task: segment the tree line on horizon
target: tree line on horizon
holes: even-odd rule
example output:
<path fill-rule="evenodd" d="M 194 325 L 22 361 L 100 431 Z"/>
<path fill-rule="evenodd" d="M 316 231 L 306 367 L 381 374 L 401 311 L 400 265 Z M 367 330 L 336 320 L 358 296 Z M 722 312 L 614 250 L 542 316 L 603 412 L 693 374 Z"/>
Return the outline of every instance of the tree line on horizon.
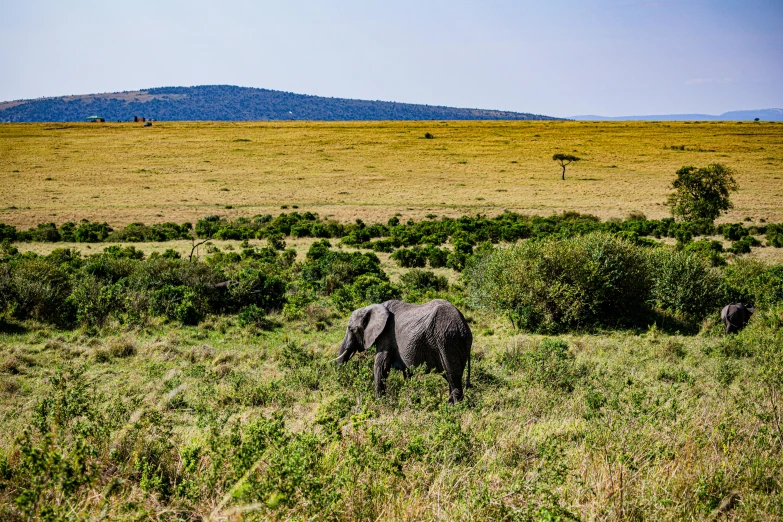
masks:
<path fill-rule="evenodd" d="M 222 85 L 189 87 L 162 87 L 141 91 L 158 97 L 148 101 L 138 101 L 115 98 L 96 97 L 88 95 L 74 99 L 60 97 L 31 100 L 0 110 L 0 122 L 69 122 L 84 121 L 88 116 L 97 115 L 109 121 L 127 121 L 138 115 L 162 121 L 182 121 L 311 120 L 339 121 L 384 120 L 554 120 L 559 118 L 527 113 L 461 108 L 392 102 L 321 97 L 271 90 Z M 185 95 L 174 97 L 167 95 Z"/>

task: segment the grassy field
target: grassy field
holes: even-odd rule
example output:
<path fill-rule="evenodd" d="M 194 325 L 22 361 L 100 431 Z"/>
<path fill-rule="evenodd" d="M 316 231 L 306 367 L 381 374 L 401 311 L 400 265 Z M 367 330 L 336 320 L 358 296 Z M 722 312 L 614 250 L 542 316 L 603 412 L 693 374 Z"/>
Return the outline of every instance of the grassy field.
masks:
<path fill-rule="evenodd" d="M 469 306 L 469 290 L 459 273 L 446 267 L 432 270 L 449 279 L 449 289 L 417 291 L 403 285 L 403 269 L 379 251 L 383 271 L 408 300 L 449 299 L 466 314 L 474 336 L 471 386 L 459 406 L 446 405 L 448 387 L 441 376 L 416 371 L 408 381 L 393 371 L 385 397 L 373 396 L 373 353 L 362 353 L 340 368 L 333 363 L 349 317 L 329 292 L 307 294 L 305 264 L 287 263 L 285 270 L 250 258 L 218 268 L 240 279 L 243 272 L 280 270 L 297 313 L 271 311 L 261 325 L 219 310 L 188 327 L 158 313 L 108 315 L 104 323 L 76 322 L 64 328 L 0 313 L 0 520 L 410 520 L 518 521 L 783 520 L 783 295 L 780 276 L 765 279 L 765 303 L 740 335 L 726 337 L 716 312 L 687 325 L 671 312 L 632 328 L 604 324 L 548 337 L 514 329 L 507 317 Z M 281 213 L 282 204 L 344 221 L 381 221 L 399 213 L 402 219 L 514 211 L 541 214 L 572 210 L 609 218 L 640 210 L 653 219 L 669 215 L 662 203 L 678 167 L 721 162 L 735 168 L 740 188 L 724 221 L 783 222 L 783 125 L 764 123 L 418 122 L 372 123 L 156 123 L 149 128 L 128 124 L 0 124 L 0 222 L 21 227 L 86 218 L 119 226 L 134 222 L 194 221 L 211 213 L 231 217 Z M 57 243 L 3 244 L 0 256 L 0 306 L 6 288 L 25 290 L 28 300 L 54 291 L 36 278 L 63 283 L 56 269 L 28 254 L 49 255 L 56 249 L 73 248 L 85 256 L 101 252 L 109 243 Z M 124 310 L 143 309 L 161 285 L 146 287 L 147 297 L 132 293 L 141 280 L 131 265 L 182 267 L 187 261 L 163 263 L 117 259 L 71 266 L 94 296 Z M 212 241 L 198 250 L 202 262 L 211 246 L 230 253 L 267 245 L 266 239 Z M 173 249 L 187 257 L 191 241 L 132 244 L 147 254 Z M 554 152 L 574 153 L 584 160 L 569 167 L 565 182 L 551 157 Z M 745 256 L 780 264 L 783 249 L 758 246 Z M 284 238 L 301 263 L 315 238 Z M 337 262 L 330 277 L 348 272 Z M 333 239 L 335 250 L 354 252 Z M 150 281 L 160 274 L 147 268 Z"/>
<path fill-rule="evenodd" d="M 495 214 L 507 209 L 544 215 L 568 209 L 604 217 L 624 217 L 631 211 L 641 211 L 651 218 L 665 217 L 667 210 L 662 205 L 676 170 L 683 165 L 704 165 L 718 161 L 736 169 L 740 190 L 733 198 L 737 207 L 724 218 L 733 222 L 749 217 L 783 222 L 783 125 L 773 123 L 581 122 L 505 122 L 253 123 L 157 122 L 147 129 L 137 124 L 0 124 L 0 222 L 18 226 L 83 219 L 106 221 L 115 227 L 133 222 L 193 221 L 210 213 L 231 216 L 278 212 L 282 204 L 347 221 L 361 219 L 384 222 L 398 211 L 406 218 L 419 219 L 429 213 L 452 216 L 480 213 Z M 555 152 L 574 153 L 584 160 L 569 167 L 565 183 L 559 179 L 559 167 L 550 159 Z M 430 131 L 435 139 L 422 139 Z"/>
<path fill-rule="evenodd" d="M 783 322 L 771 315 L 742 333 L 741 341 L 727 343 L 714 326 L 695 337 L 657 332 L 562 336 L 572 354 L 538 370 L 525 361 L 540 350 L 541 336 L 514 334 L 502 320 L 470 313 L 474 335 L 473 387 L 460 407 L 446 407 L 447 384 L 438 376 L 417 374 L 408 382 L 393 372 L 387 397 L 375 400 L 372 390 L 372 355 L 360 356 L 339 372 L 331 362 L 345 326 L 343 317 L 332 317 L 327 331 L 317 331 L 308 320 L 269 333 L 240 328 L 232 318 L 213 318 L 196 327 L 160 326 L 96 333 L 53 331 L 44 327 L 4 334 L 1 345 L 0 446 L 50 458 L 61 448 L 66 462 L 74 461 L 74 438 L 95 445 L 99 467 L 71 497 L 54 464 L 29 463 L 9 451 L 11 466 L 28 473 L 38 470 L 42 501 L 62 516 L 119 520 L 240 520 L 308 520 L 714 520 L 723 501 L 730 500 L 725 520 L 773 520 L 782 515 L 780 437 L 771 420 L 776 398 L 761 380 L 758 360 L 742 350 Z M 24 440 L 25 426 L 36 426 L 46 397 L 54 441 Z M 0 491 L 0 511 L 10 521 L 18 490 Z M 108 432 L 93 434 L 96 424 Z"/>

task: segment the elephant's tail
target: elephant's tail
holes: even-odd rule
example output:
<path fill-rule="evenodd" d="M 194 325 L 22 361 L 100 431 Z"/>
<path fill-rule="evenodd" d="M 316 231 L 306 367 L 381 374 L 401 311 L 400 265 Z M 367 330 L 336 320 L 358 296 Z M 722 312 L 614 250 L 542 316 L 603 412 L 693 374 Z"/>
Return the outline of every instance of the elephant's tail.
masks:
<path fill-rule="evenodd" d="M 472 387 L 470 380 L 471 368 L 472 349 L 471 351 L 469 347 L 469 349 L 467 367 L 467 376 L 465 384 L 465 389 Z"/>

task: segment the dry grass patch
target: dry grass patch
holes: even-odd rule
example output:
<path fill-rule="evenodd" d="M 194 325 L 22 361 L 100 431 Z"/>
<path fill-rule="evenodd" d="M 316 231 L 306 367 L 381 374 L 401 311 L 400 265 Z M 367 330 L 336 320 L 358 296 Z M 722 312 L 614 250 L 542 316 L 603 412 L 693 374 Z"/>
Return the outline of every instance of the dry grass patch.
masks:
<path fill-rule="evenodd" d="M 406 218 L 420 219 L 429 213 L 450 216 L 479 213 L 494 214 L 507 210 L 543 214 L 566 210 L 592 213 L 603 218 L 622 217 L 635 210 L 657 219 L 668 214 L 662 203 L 678 167 L 719 162 L 736 168 L 740 191 L 735 197 L 736 208 L 725 219 L 737 222 L 747 216 L 777 221 L 783 220 L 783 125 L 773 123 L 583 122 L 163 122 L 149 128 L 131 124 L 2 124 L 0 132 L 0 221 L 17 226 L 30 226 L 47 221 L 104 220 L 117 227 L 132 222 L 192 221 L 215 212 L 229 217 L 279 212 L 282 204 L 344 220 L 384 221 L 398 211 Z M 570 169 L 565 182 L 559 180 L 559 168 L 551 159 L 553 152 L 577 153 L 584 160 Z M 420 139 L 429 130 L 436 139 Z"/>

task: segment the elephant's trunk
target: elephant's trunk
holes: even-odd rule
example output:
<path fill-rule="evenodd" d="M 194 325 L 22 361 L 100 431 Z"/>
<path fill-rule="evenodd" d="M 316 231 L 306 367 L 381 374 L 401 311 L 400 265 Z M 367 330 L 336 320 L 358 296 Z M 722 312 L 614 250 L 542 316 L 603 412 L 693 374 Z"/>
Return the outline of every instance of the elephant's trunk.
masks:
<path fill-rule="evenodd" d="M 348 352 L 347 345 L 347 336 L 341 344 L 339 348 L 338 354 L 340 355 L 334 360 L 340 364 L 345 364 L 349 359 L 351 354 Z"/>

